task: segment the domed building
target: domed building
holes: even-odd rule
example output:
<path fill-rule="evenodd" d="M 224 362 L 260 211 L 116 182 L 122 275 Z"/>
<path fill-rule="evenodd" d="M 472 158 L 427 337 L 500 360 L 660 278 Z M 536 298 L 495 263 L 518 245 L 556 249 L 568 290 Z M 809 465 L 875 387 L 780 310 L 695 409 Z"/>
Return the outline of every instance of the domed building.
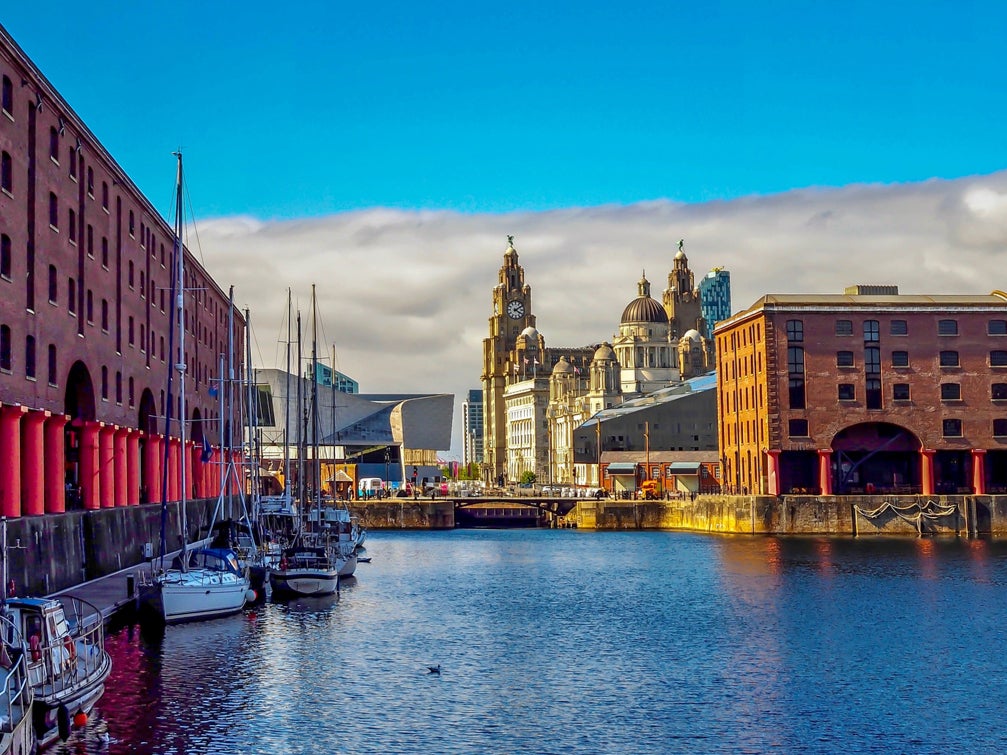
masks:
<path fill-rule="evenodd" d="M 510 236 L 493 296 L 493 308 L 483 352 L 484 452 L 483 480 L 492 485 L 514 482 L 531 470 L 541 484 L 599 485 L 599 453 L 644 447 L 637 434 L 651 413 L 650 404 L 665 404 L 664 399 L 649 400 L 655 392 L 692 392 L 692 388 L 681 386 L 682 377 L 704 374 L 711 362 L 697 292 L 680 242 L 663 302 L 651 297 L 651 284 L 644 274 L 637 284 L 637 296 L 625 306 L 613 342 L 581 347 L 548 347 L 531 310 L 531 293 Z M 655 441 L 678 451 L 700 450 L 706 446 L 705 427 L 716 427 L 715 403 L 711 420 L 708 396 L 696 397 L 655 409 L 651 432 Z M 586 440 L 574 436 L 596 416 L 616 430 L 608 435 L 594 427 Z M 681 414 L 685 405 L 696 406 L 696 418 L 687 422 L 669 421 L 668 411 Z M 631 415 L 635 424 L 622 427 Z"/>
<path fill-rule="evenodd" d="M 627 304 L 621 316 L 618 335 L 614 338 L 612 347 L 621 368 L 620 383 L 622 392 L 628 394 L 643 394 L 666 386 L 678 379 L 678 361 L 669 337 L 669 323 L 666 309 L 650 295 L 650 283 L 644 274 L 638 283 L 638 296 Z"/>

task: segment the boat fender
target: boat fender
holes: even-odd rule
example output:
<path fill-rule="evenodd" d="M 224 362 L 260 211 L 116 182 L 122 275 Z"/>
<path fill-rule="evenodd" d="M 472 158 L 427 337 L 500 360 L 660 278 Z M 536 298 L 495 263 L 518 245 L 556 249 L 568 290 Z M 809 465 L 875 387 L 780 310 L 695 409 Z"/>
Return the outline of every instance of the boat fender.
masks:
<path fill-rule="evenodd" d="M 281 571 L 287 571 L 289 565 L 286 557 L 282 557 L 280 561 L 279 567 Z"/>
<path fill-rule="evenodd" d="M 29 641 L 31 659 L 34 663 L 41 659 L 40 642 L 39 636 L 36 634 L 32 634 Z"/>
<path fill-rule="evenodd" d="M 62 703 L 57 710 L 57 722 L 60 741 L 66 741 L 70 735 L 70 730 L 71 718 L 67 707 Z"/>
<path fill-rule="evenodd" d="M 69 635 L 64 638 L 64 647 L 67 651 L 69 655 L 69 660 L 72 662 L 76 660 L 77 654 L 77 650 L 75 644 L 73 640 Z"/>
<path fill-rule="evenodd" d="M 245 598 L 247 603 L 253 603 L 256 601 L 257 597 L 256 591 L 252 589 L 248 589 L 245 594 Z"/>

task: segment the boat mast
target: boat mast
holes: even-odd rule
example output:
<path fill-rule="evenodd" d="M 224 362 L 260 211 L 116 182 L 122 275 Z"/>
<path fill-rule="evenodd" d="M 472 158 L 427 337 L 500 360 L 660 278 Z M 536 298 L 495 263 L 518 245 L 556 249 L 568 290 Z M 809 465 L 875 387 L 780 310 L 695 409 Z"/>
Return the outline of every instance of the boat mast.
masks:
<path fill-rule="evenodd" d="M 318 407 L 317 354 L 317 342 L 316 338 L 317 324 L 317 308 L 315 290 L 315 284 L 312 284 L 312 379 L 311 383 L 312 397 L 311 401 L 312 409 L 311 419 L 312 435 L 312 454 L 313 458 L 312 481 L 316 510 L 321 511 L 321 501 L 320 484 L 321 480 L 318 437 L 318 427 L 319 411 Z"/>
<path fill-rule="evenodd" d="M 260 495 L 259 484 L 260 463 L 258 450 L 259 428 L 259 408 L 256 399 L 258 393 L 254 385 L 251 361 L 250 312 L 247 306 L 244 311 L 245 319 L 245 354 L 244 375 L 246 387 L 247 415 L 247 424 L 249 428 L 249 439 L 248 452 L 250 463 L 243 465 L 250 482 L 250 490 L 252 497 L 252 514 L 254 521 L 258 519 L 258 507 Z"/>
<path fill-rule="evenodd" d="M 289 452 L 290 432 L 290 419 L 289 415 L 290 405 L 290 373 L 291 367 L 290 363 L 291 353 L 291 291 L 288 286 L 287 316 L 286 363 L 284 422 L 283 458 L 284 468 L 284 498 L 285 510 L 289 510 L 291 497 L 290 478 L 290 456 Z"/>
<path fill-rule="evenodd" d="M 305 441 L 304 425 L 302 421 L 303 404 L 303 380 L 300 372 L 302 363 L 301 334 L 301 315 L 299 310 L 297 316 L 297 327 L 296 331 L 297 337 L 297 398 L 297 443 L 298 493 L 297 497 L 303 517 L 305 508 L 304 463 Z"/>
<path fill-rule="evenodd" d="M 175 230 L 176 240 L 176 271 L 177 285 L 176 308 L 179 343 L 175 368 L 179 374 L 180 390 L 179 428 L 180 450 L 179 458 L 180 472 L 180 523 L 182 543 L 181 553 L 183 569 L 186 569 L 187 557 L 186 490 L 187 486 L 186 465 L 186 430 L 185 426 L 187 415 L 185 387 L 186 366 L 185 361 L 184 289 L 183 202 L 183 179 L 182 156 L 180 151 L 176 153 L 177 159 L 176 208 Z"/>

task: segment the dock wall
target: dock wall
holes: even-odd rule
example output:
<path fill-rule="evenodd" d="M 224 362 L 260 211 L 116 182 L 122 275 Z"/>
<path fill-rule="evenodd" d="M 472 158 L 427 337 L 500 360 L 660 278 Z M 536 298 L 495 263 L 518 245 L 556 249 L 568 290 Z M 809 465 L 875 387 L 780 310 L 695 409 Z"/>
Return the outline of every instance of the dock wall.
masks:
<path fill-rule="evenodd" d="M 580 502 L 567 517 L 581 527 L 601 529 L 665 529 L 732 534 L 816 535 L 843 536 L 890 535 L 984 536 L 1007 537 L 1007 496 L 748 496 L 704 495 L 692 500 L 651 501 L 593 500 Z"/>
<path fill-rule="evenodd" d="M 7 519 L 8 580 L 13 580 L 18 595 L 41 595 L 53 593 L 149 560 L 145 556 L 145 544 L 150 543 L 153 554 L 158 555 L 161 524 L 161 504 L 142 505 Z M 187 526 L 189 543 L 205 537 L 217 502 L 216 498 L 187 501 Z M 178 502 L 168 504 L 166 545 L 169 553 L 181 547 Z"/>
<path fill-rule="evenodd" d="M 812 535 L 835 536 L 976 536 L 1007 537 L 1007 496 L 788 496 L 778 497 L 704 495 L 696 498 L 666 501 L 580 500 L 564 520 L 579 527 L 610 530 L 655 529 L 730 534 Z M 133 506 L 8 519 L 8 579 L 14 580 L 18 594 L 51 594 L 147 561 L 144 548 L 148 542 L 155 557 L 158 553 L 162 510 L 159 504 Z M 454 503 L 449 499 L 391 499 L 350 504 L 351 512 L 369 529 L 451 529 L 455 526 Z M 216 498 L 187 502 L 188 542 L 205 537 L 216 505 Z M 178 503 L 168 504 L 167 551 L 180 548 Z M 235 502 L 224 511 L 240 511 Z"/>

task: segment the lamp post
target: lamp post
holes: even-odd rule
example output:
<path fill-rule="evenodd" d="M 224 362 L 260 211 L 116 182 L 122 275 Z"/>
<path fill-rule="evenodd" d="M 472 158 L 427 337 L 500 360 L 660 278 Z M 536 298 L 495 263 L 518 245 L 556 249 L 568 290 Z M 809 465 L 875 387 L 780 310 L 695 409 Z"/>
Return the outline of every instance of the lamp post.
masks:
<path fill-rule="evenodd" d="M 385 468 L 385 487 L 387 491 L 389 484 L 389 477 L 390 457 L 390 453 L 388 448 L 386 447 L 384 452 Z"/>

